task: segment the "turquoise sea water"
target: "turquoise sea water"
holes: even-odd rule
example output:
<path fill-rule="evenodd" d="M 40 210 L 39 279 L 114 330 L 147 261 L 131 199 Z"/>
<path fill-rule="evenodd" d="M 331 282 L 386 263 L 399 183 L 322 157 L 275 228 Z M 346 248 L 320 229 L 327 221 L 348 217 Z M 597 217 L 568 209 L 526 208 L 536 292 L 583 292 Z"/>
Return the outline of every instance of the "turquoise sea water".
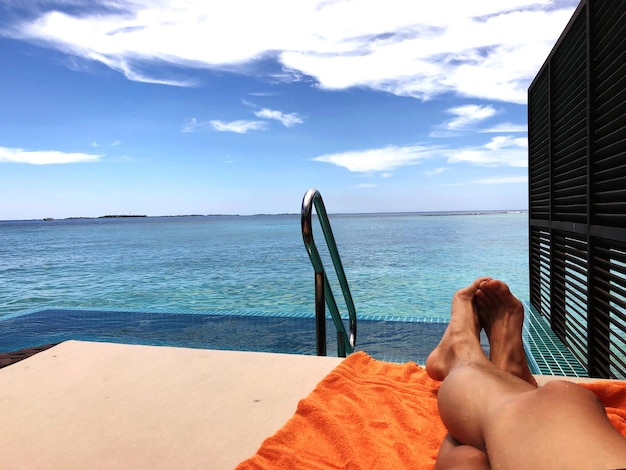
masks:
<path fill-rule="evenodd" d="M 227 216 L 103 219 L 0 222 L 0 316 L 45 308 L 82 308 L 134 310 L 168 312 L 200 312 L 289 315 L 314 312 L 313 271 L 302 241 L 299 215 Z M 358 315 L 386 315 L 448 318 L 451 294 L 478 276 L 488 275 L 505 280 L 518 297 L 528 299 L 528 260 L 527 213 L 494 213 L 470 215 L 369 214 L 363 215 L 330 215 L 330 220 L 351 289 Z M 318 246 L 323 244 L 323 237 L 318 225 L 314 222 L 314 235 Z M 341 296 L 340 290 L 334 286 L 335 296 Z M 327 270 L 333 268 L 326 259 Z"/>

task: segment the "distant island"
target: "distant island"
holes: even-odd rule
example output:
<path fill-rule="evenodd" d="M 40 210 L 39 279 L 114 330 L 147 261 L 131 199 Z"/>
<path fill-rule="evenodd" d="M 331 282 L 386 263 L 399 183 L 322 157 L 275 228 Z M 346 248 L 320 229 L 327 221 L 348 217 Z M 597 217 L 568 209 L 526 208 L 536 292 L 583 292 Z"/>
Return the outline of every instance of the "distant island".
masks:
<path fill-rule="evenodd" d="M 140 214 L 109 214 L 111 215 L 106 215 L 94 217 L 86 216 L 77 216 L 67 217 L 61 220 L 87 220 L 106 219 L 129 218 L 173 218 L 196 217 L 228 217 L 239 216 L 239 214 L 189 214 L 173 215 L 151 216 Z M 45 217 L 42 221 L 54 221 L 55 219 L 51 217 Z"/>
<path fill-rule="evenodd" d="M 87 220 L 94 219 L 117 218 L 144 218 L 148 216 L 146 215 L 103 215 L 105 216 L 91 217 L 84 217 L 80 216 L 68 217 L 63 220 L 83 220 L 83 219 Z M 50 218 L 46 218 L 43 220 L 55 220 L 51 218 Z"/>
<path fill-rule="evenodd" d="M 416 216 L 462 216 L 483 215 L 506 214 L 515 214 L 528 213 L 528 209 L 510 210 L 497 210 L 448 211 L 418 212 L 383 212 L 361 213 L 331 213 L 332 216 L 344 217 L 363 216 L 365 215 L 390 217 L 411 215 Z M 135 218 L 169 218 L 208 217 L 259 217 L 282 216 L 296 216 L 300 214 L 296 213 L 279 213 L 275 214 L 267 213 L 252 214 L 243 216 L 240 214 L 225 214 L 216 213 L 212 214 L 191 214 L 169 215 L 159 215 L 155 216 L 131 214 L 112 214 L 95 217 L 74 216 L 65 218 L 60 220 L 85 220 L 108 219 Z M 42 218 L 43 221 L 54 221 L 55 219 L 51 217 Z"/>

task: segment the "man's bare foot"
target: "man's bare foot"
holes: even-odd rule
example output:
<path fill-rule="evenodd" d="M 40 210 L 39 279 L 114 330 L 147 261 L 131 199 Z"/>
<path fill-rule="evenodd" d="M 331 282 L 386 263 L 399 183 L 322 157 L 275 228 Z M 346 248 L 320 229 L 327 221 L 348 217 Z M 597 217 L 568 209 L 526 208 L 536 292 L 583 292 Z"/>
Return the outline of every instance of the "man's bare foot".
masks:
<path fill-rule="evenodd" d="M 431 352 L 426 362 L 426 371 L 433 380 L 443 381 L 453 367 L 462 363 L 470 364 L 482 358 L 487 360 L 480 345 L 480 333 L 481 327 L 474 301 L 476 292 L 481 284 L 491 279 L 484 277 L 476 280 L 471 285 L 456 292 L 452 300 L 451 319 L 438 346 Z"/>
<path fill-rule="evenodd" d="M 481 282 L 476 292 L 475 297 L 481 324 L 487 335 L 490 345 L 490 359 L 494 365 L 503 370 L 524 380 L 532 385 L 538 385 L 529 369 L 522 341 L 522 330 L 524 318 L 524 308 L 520 301 L 514 297 L 505 283 L 498 280 L 488 280 Z"/>

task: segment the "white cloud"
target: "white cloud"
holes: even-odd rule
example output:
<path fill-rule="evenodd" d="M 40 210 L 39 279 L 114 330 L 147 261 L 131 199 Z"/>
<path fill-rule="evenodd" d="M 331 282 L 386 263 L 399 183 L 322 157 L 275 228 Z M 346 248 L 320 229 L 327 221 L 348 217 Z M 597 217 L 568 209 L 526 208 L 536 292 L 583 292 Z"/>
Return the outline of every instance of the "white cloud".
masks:
<path fill-rule="evenodd" d="M 183 127 L 181 132 L 186 133 L 191 133 L 206 128 L 212 128 L 210 121 L 199 121 L 193 116 Z"/>
<path fill-rule="evenodd" d="M 220 120 L 199 121 L 197 118 L 191 118 L 182 128 L 181 132 L 186 133 L 191 133 L 207 129 L 211 129 L 223 132 L 231 132 L 243 134 L 253 130 L 265 130 L 267 127 L 267 123 L 263 121 L 245 120 L 226 121 Z"/>
<path fill-rule="evenodd" d="M 464 131 L 471 130 L 477 124 L 492 117 L 497 114 L 497 110 L 489 105 L 477 105 L 471 104 L 450 108 L 446 110 L 447 113 L 456 116 L 451 119 L 437 126 L 430 134 L 431 137 L 445 137 L 459 135 L 459 131 Z"/>
<path fill-rule="evenodd" d="M 262 121 L 240 120 L 233 121 L 211 120 L 210 124 L 215 130 L 223 132 L 232 132 L 242 134 L 246 133 L 252 130 L 263 130 L 267 128 L 267 123 Z"/>
<path fill-rule="evenodd" d="M 300 124 L 304 122 L 302 118 L 296 113 L 284 113 L 280 111 L 265 108 L 253 113 L 260 118 L 277 120 L 286 127 L 292 127 L 297 124 Z"/>
<path fill-rule="evenodd" d="M 499 0 L 472 2 L 465 0 L 440 0 L 426 4 L 410 0 L 345 0 L 341 1 L 311 0 L 232 0 L 225 2 L 208 2 L 204 0 L 136 0 L 125 2 L 93 0 L 88 11 L 72 14 L 51 10 L 7 27 L 0 34 L 54 48 L 78 58 L 100 62 L 123 74 L 130 80 L 179 86 L 194 86 L 191 69 L 226 69 L 243 73 L 263 73 L 253 67 L 257 59 L 274 58 L 280 70 L 269 72 L 268 78 L 281 81 L 301 81 L 304 75 L 314 78 L 322 88 L 339 89 L 356 86 L 367 87 L 400 95 L 428 99 L 442 93 L 453 92 L 463 96 L 525 104 L 527 87 L 571 16 L 579 0 L 564 0 L 555 4 L 549 0 Z"/>
<path fill-rule="evenodd" d="M 80 153 L 68 153 L 54 150 L 36 151 L 29 151 L 18 148 L 14 148 L 0 147 L 0 163 L 23 163 L 37 165 L 60 164 L 64 164 L 84 162 L 93 162 L 101 159 L 103 155 L 99 155 Z"/>
<path fill-rule="evenodd" d="M 431 170 L 426 171 L 425 174 L 430 177 L 432 177 L 440 174 L 446 171 L 448 169 L 443 167 L 439 167 Z"/>
<path fill-rule="evenodd" d="M 490 166 L 500 166 L 527 167 L 528 163 L 527 138 L 515 138 L 508 136 L 498 136 L 491 139 L 488 143 L 481 147 L 474 147 L 448 150 L 448 163 L 467 163 L 475 165 Z"/>
<path fill-rule="evenodd" d="M 425 159 L 430 158 L 435 155 L 435 148 L 420 146 L 409 146 L 403 147 L 389 146 L 383 148 L 371 149 L 360 151 L 351 151 L 340 153 L 329 154 L 316 157 L 313 160 L 321 162 L 330 163 L 347 169 L 352 172 L 384 172 L 396 169 L 405 166 L 419 164 Z"/>
<path fill-rule="evenodd" d="M 447 110 L 447 112 L 456 116 L 454 118 L 446 122 L 445 127 L 451 130 L 465 129 L 472 126 L 477 123 L 494 116 L 497 112 L 492 106 L 486 105 L 465 105 L 457 107 L 451 108 Z"/>
<path fill-rule="evenodd" d="M 322 155 L 314 158 L 313 160 L 326 163 L 330 163 L 347 169 L 352 172 L 362 173 L 373 172 L 387 172 L 406 166 L 418 164 L 427 159 L 438 158 L 444 158 L 449 163 L 462 163 L 479 166 L 498 166 L 527 167 L 527 139 L 507 136 L 496 136 L 481 147 L 449 148 L 438 146 L 406 146 L 402 147 L 394 146 Z M 445 168 L 440 167 L 424 172 L 429 176 L 434 176 L 443 172 Z M 388 174 L 383 173 L 383 177 L 388 177 Z"/>
<path fill-rule="evenodd" d="M 493 137 L 489 143 L 484 146 L 491 150 L 499 150 L 513 147 L 514 148 L 520 148 L 526 151 L 528 147 L 528 143 L 527 138 L 514 138 L 510 136 L 496 136 L 498 137 Z"/>
<path fill-rule="evenodd" d="M 521 125 L 509 123 L 500 123 L 485 129 L 478 130 L 478 132 L 483 133 L 526 133 L 528 129 L 526 124 Z"/>
<path fill-rule="evenodd" d="M 488 185 L 511 184 L 525 184 L 529 181 L 527 176 L 505 176 L 503 177 L 499 177 L 487 178 L 478 180 L 474 180 L 473 183 L 477 184 Z"/>
<path fill-rule="evenodd" d="M 199 83 L 192 79 L 159 78 L 147 72 L 142 72 L 139 68 L 132 65 L 133 63 L 132 59 L 121 57 L 110 57 L 96 52 L 92 52 L 83 58 L 99 61 L 111 68 L 125 75 L 126 78 L 132 81 L 155 84 L 182 87 L 189 87 L 197 85 Z"/>

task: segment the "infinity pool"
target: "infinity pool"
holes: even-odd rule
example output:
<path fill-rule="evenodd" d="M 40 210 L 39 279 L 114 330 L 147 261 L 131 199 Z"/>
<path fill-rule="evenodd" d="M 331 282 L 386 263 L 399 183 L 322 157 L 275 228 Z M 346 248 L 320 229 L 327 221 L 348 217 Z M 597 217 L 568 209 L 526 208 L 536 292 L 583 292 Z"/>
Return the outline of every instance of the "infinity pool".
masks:
<path fill-rule="evenodd" d="M 228 350 L 253 351 L 314 355 L 316 351 L 315 320 L 313 316 L 262 316 L 258 315 L 178 313 L 91 310 L 85 309 L 45 309 L 0 319 L 0 353 L 72 339 L 81 340 Z M 411 360 L 423 364 L 427 356 L 439 341 L 447 325 L 443 320 L 370 316 L 358 321 L 357 348 L 379 359 L 399 362 Z M 337 355 L 335 326 L 327 319 L 327 355 Z"/>

